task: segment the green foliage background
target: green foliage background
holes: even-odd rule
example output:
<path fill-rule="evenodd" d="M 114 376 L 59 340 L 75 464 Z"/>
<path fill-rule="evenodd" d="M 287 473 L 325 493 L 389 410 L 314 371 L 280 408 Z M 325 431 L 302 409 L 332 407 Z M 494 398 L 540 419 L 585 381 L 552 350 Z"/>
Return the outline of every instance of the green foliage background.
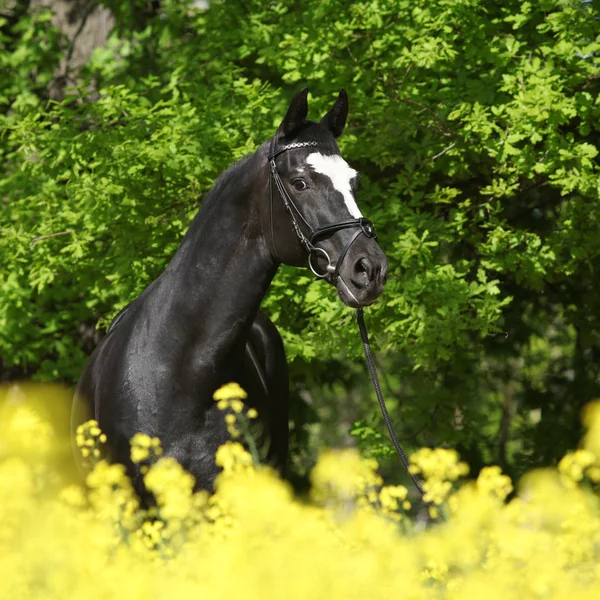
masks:
<path fill-rule="evenodd" d="M 4 379 L 23 377 L 74 383 L 94 342 L 89 330 L 105 328 L 119 309 L 138 295 L 165 267 L 212 182 L 229 164 L 249 153 L 274 132 L 292 95 L 305 84 L 311 89 L 310 114 L 319 119 L 343 86 L 351 97 L 350 121 L 340 144 L 346 158 L 362 175 L 361 208 L 377 225 L 380 242 L 390 260 L 390 277 L 382 298 L 367 314 L 394 419 L 408 448 L 424 445 L 455 446 L 475 469 L 494 460 L 515 476 L 530 466 L 552 462 L 578 442 L 580 406 L 599 394 L 600 304 L 596 275 L 599 262 L 600 26 L 598 0 L 505 1 L 433 0 L 425 4 L 401 0 L 214 1 L 207 11 L 176 0 L 156 2 L 97 2 L 112 11 L 116 23 L 105 46 L 97 49 L 78 75 L 78 84 L 56 98 L 50 92 L 72 43 L 53 24 L 51 10 L 36 11 L 23 2 L 4 9 L 0 18 L 0 351 Z M 341 305 L 334 290 L 300 270 L 283 267 L 263 304 L 283 335 L 289 359 L 294 397 L 294 466 L 301 474 L 324 444 L 347 444 L 349 429 L 363 450 L 385 461 L 390 451 L 361 359 L 361 347 L 352 312 Z"/>

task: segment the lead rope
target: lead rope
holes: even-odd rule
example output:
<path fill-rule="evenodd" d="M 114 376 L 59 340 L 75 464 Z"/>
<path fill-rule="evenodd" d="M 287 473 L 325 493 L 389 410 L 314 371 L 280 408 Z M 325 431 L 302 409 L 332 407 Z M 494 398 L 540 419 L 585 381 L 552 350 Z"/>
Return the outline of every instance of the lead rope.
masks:
<path fill-rule="evenodd" d="M 440 508 L 436 506 L 433 502 L 425 501 L 425 492 L 419 479 L 410 471 L 408 460 L 397 438 L 383 397 L 370 346 L 362 308 L 357 308 L 357 318 L 364 349 L 366 361 L 384 420 L 396 451 L 422 498 L 429 508 L 435 509 L 435 511 L 444 521 L 446 520 Z"/>

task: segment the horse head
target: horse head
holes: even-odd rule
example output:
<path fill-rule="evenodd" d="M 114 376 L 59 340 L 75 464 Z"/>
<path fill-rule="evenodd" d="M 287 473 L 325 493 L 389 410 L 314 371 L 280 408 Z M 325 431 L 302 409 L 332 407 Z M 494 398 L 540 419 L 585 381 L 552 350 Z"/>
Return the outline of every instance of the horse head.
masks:
<path fill-rule="evenodd" d="M 335 285 L 342 301 L 350 307 L 357 308 L 373 303 L 381 293 L 386 279 L 387 259 L 377 243 L 373 224 L 360 213 L 355 196 L 359 182 L 359 174 L 343 159 L 335 139 L 344 131 L 348 111 L 348 97 L 343 89 L 329 112 L 318 123 L 307 119 L 308 108 L 307 97 L 308 91 L 305 87 L 294 97 L 283 120 L 269 144 L 269 194 L 268 211 L 263 211 L 263 230 L 275 258 L 280 262 L 295 266 L 308 266 L 314 274 Z"/>

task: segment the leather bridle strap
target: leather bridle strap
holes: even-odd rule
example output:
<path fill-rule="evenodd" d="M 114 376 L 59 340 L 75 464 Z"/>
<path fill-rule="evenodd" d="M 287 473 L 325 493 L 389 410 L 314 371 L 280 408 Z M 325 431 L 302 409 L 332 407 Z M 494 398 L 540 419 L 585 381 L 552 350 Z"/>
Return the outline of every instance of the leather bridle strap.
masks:
<path fill-rule="evenodd" d="M 359 235 L 363 234 L 368 238 L 376 238 L 373 223 L 368 219 L 360 216 L 360 218 L 337 223 L 337 224 L 325 226 L 313 231 L 310 241 L 312 242 L 318 237 L 347 228 L 360 227 L 345 245 L 342 250 L 339 256 L 335 268 L 334 277 L 336 280 L 339 275 L 339 269 L 347 252 Z"/>
<path fill-rule="evenodd" d="M 335 283 L 339 275 L 339 270 L 343 260 L 354 241 L 362 234 L 369 238 L 376 238 L 374 227 L 371 221 L 363 217 L 343 221 L 327 225 L 314 229 L 305 218 L 286 191 L 276 166 L 275 158 L 287 150 L 310 146 L 316 147 L 318 142 L 299 142 L 286 145 L 276 151 L 271 151 L 268 156 L 270 168 L 270 184 L 269 188 L 271 240 L 274 254 L 277 257 L 273 225 L 273 197 L 272 188 L 274 183 L 277 190 L 291 219 L 294 230 L 300 242 L 307 252 L 309 268 L 318 278 L 324 278 L 331 274 Z M 325 250 L 315 245 L 317 239 L 344 229 L 357 227 L 358 229 L 341 251 L 335 266 Z M 312 262 L 320 253 L 328 262 L 325 272 L 321 273 L 316 270 Z M 308 231 L 308 237 L 304 232 L 302 226 Z"/>

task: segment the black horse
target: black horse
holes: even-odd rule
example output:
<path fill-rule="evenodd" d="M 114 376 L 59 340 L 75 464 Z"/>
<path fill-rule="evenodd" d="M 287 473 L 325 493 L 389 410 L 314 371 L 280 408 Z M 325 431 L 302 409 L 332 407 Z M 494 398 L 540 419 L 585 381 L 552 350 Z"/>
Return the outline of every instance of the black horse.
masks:
<path fill-rule="evenodd" d="M 244 404 L 257 410 L 269 443 L 269 459 L 281 469 L 286 463 L 288 448 L 288 382 L 287 365 L 282 341 L 273 323 L 258 308 L 280 263 L 307 267 L 336 287 L 343 303 L 355 308 L 369 305 L 382 293 L 388 261 L 376 242 L 372 223 L 361 216 L 354 197 L 359 175 L 341 157 L 335 138 L 343 132 L 348 112 L 348 100 L 344 89 L 320 123 L 307 120 L 307 88 L 296 95 L 274 137 L 219 176 L 168 267 L 143 293 L 116 316 L 104 338 L 94 351 L 78 383 L 72 415 L 73 428 L 89 417 L 95 418 L 106 435 L 113 459 L 126 465 L 138 492 L 144 490 L 139 469 L 129 458 L 129 439 L 138 431 L 160 438 L 166 455 L 173 456 L 196 477 L 196 488 L 212 489 L 218 470 L 214 460 L 215 450 L 229 438 L 223 415 L 212 399 L 213 392 L 226 382 L 237 381 L 249 394 Z"/>

